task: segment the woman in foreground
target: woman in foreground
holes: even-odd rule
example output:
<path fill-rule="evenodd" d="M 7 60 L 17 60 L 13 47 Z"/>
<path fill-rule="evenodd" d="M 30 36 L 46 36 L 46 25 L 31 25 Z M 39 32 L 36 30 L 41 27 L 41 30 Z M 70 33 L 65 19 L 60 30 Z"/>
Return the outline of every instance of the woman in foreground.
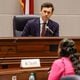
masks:
<path fill-rule="evenodd" d="M 79 74 L 80 70 L 79 72 L 79 59 L 77 55 L 77 51 L 75 46 L 75 42 L 72 40 L 68 39 L 65 39 L 61 40 L 61 41 L 58 48 L 59 59 L 55 60 L 52 65 L 51 68 L 48 78 L 48 80 L 60 80 L 61 77 L 68 75 L 72 75 Z"/>

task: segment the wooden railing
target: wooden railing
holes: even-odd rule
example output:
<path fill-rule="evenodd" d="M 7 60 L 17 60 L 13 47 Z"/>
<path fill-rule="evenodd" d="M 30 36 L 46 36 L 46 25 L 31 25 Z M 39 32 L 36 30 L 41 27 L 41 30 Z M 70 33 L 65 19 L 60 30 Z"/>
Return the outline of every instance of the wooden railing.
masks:
<path fill-rule="evenodd" d="M 17 76 L 17 80 L 28 80 L 28 75 L 29 77 L 30 72 L 36 72 L 37 78 L 37 80 L 47 80 L 48 75 L 48 71 L 51 66 L 52 62 L 56 59 L 58 58 L 58 52 L 57 54 L 58 46 L 59 42 L 65 37 L 42 37 L 44 38 L 40 37 L 16 37 L 10 38 L 10 37 L 8 38 L 0 38 L 0 79 L 3 80 L 11 80 L 12 76 L 15 76 L 13 75 Z M 38 59 L 36 58 L 40 59 L 40 61 L 41 67 L 35 68 L 23 69 L 20 67 L 20 63 L 21 59 L 36 59 L 34 58 Z M 74 40 L 76 44 L 77 50 L 80 54 L 80 38 L 78 37 L 67 37 Z"/>

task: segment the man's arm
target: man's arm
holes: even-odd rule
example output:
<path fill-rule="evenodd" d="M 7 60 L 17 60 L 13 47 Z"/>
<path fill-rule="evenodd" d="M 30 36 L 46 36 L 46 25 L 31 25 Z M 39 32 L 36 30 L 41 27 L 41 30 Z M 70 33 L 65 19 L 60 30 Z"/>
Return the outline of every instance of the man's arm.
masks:
<path fill-rule="evenodd" d="M 26 25 L 25 25 L 21 36 L 29 36 L 30 28 L 29 26 L 31 25 L 27 22 Z"/>

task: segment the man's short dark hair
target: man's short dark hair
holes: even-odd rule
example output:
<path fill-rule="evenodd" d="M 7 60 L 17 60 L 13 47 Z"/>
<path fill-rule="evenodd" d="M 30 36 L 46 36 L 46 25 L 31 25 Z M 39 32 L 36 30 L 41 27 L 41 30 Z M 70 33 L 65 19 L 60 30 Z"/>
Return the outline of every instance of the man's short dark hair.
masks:
<path fill-rule="evenodd" d="M 41 10 L 45 7 L 50 8 L 51 6 L 52 10 L 52 13 L 54 11 L 54 7 L 52 3 L 48 2 L 46 2 L 41 5 Z"/>

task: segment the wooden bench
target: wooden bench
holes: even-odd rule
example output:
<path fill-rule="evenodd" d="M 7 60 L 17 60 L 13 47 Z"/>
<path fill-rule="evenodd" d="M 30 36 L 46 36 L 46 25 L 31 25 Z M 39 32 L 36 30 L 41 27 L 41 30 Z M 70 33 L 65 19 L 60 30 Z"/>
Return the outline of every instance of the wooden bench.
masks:
<path fill-rule="evenodd" d="M 58 46 L 59 42 L 64 38 L 62 37 L 42 37 L 44 38 L 38 37 L 14 37 L 10 38 L 12 37 L 7 38 L 9 37 L 5 38 L 0 38 L 0 80 L 12 80 L 12 77 L 15 77 L 16 75 L 17 79 L 18 80 L 28 80 L 29 75 L 31 72 L 35 72 L 36 74 L 37 80 L 47 80 L 48 75 L 48 71 L 51 66 L 52 62 L 56 59 L 58 58 L 58 52 L 57 54 Z M 34 59 L 36 58 L 40 59 L 41 67 L 37 68 L 33 68 L 23 69 L 20 67 L 20 63 L 21 59 Z M 75 41 L 77 49 L 78 49 L 78 52 L 80 52 L 80 38 L 78 37 L 70 37 L 70 39 L 73 39 Z"/>

